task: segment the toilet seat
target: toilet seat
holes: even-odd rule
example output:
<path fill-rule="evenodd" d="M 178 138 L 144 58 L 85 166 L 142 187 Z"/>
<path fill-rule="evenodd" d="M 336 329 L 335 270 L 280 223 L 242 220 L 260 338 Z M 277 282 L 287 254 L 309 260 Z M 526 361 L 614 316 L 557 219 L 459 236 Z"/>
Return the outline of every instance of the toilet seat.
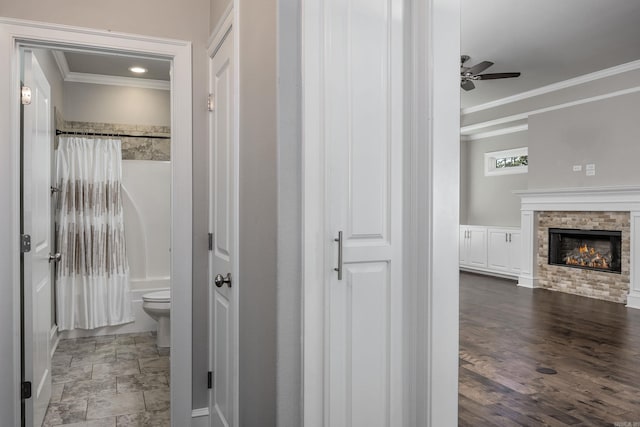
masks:
<path fill-rule="evenodd" d="M 142 298 L 144 301 L 153 302 L 164 302 L 168 303 L 171 301 L 170 296 L 170 292 L 169 290 L 165 290 L 163 291 L 159 291 L 148 293 L 143 295 Z"/>

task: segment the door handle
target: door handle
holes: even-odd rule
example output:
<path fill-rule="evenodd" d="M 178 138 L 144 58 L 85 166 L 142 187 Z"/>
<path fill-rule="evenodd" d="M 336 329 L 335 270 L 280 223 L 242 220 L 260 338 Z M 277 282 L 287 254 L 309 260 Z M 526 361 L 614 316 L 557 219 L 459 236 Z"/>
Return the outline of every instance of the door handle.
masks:
<path fill-rule="evenodd" d="M 338 238 L 334 239 L 334 241 L 338 243 L 338 267 L 333 269 L 338 273 L 337 276 L 338 280 L 342 280 L 343 272 L 343 232 L 339 230 L 338 234 Z"/>
<path fill-rule="evenodd" d="M 231 273 L 227 273 L 227 277 L 223 277 L 221 274 L 217 274 L 214 278 L 214 282 L 215 286 L 219 288 L 223 286 L 225 283 L 230 287 L 232 286 L 232 282 Z"/>
<path fill-rule="evenodd" d="M 59 262 L 61 259 L 61 253 L 56 253 L 54 254 L 49 254 L 49 255 L 48 259 L 49 263 L 54 262 Z"/>
<path fill-rule="evenodd" d="M 511 233 L 509 233 L 509 242 L 513 241 L 512 240 L 511 237 Z"/>

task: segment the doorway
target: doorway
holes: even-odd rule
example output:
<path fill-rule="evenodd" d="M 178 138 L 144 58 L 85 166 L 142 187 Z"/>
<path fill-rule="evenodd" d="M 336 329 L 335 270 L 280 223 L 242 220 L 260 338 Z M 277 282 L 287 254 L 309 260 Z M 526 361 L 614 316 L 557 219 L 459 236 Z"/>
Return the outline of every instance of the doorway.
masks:
<path fill-rule="evenodd" d="M 88 421 L 121 423 L 148 420 L 155 425 L 169 425 L 169 366 L 170 354 L 168 322 L 170 318 L 170 196 L 171 192 L 170 131 L 170 61 L 112 53 L 105 54 L 87 50 L 29 48 L 24 50 L 25 76 L 28 66 L 41 69 L 51 89 L 48 108 L 50 117 L 49 143 L 32 155 L 50 156 L 51 181 L 42 197 L 42 205 L 51 202 L 52 260 L 48 266 L 52 273 L 49 300 L 50 310 L 33 303 L 36 316 L 51 312 L 51 322 L 25 342 L 25 357 L 33 340 L 32 350 L 47 349 L 50 362 L 51 394 L 45 395 L 45 379 L 34 376 L 32 399 L 25 400 L 25 416 L 31 416 L 30 405 L 33 400 L 33 425 L 67 423 Z M 24 116 L 28 117 L 34 106 L 24 105 Z M 25 119 L 25 148 L 30 130 Z M 23 164 L 31 163 L 30 156 L 24 154 Z M 31 330 L 24 327 L 25 338 Z M 41 357 L 44 367 L 48 358 Z M 24 174 L 23 182 L 30 182 Z"/>
<path fill-rule="evenodd" d="M 15 94 L 8 87 L 19 87 L 20 50 L 24 48 L 42 48 L 115 53 L 132 57 L 156 58 L 171 63 L 172 73 L 170 102 L 171 106 L 170 123 L 170 133 L 172 140 L 179 141 L 170 148 L 172 163 L 169 181 L 172 188 L 180 191 L 172 191 L 170 197 L 171 212 L 170 255 L 169 261 L 172 281 L 176 284 L 172 300 L 173 313 L 191 313 L 191 77 L 190 44 L 186 42 L 159 40 L 149 37 L 131 36 L 98 31 L 2 19 L 0 23 L 0 36 L 7 42 L 2 45 L 3 55 L 12 60 L 1 66 L 3 77 L 13 84 L 2 90 L 7 99 L 14 99 Z M 191 419 L 191 316 L 173 315 L 171 319 L 172 339 L 171 371 L 175 376 L 170 386 L 172 401 L 170 413 L 173 425 L 187 425 Z M 6 206 L 9 227 L 16 235 L 20 234 L 19 188 L 20 176 L 20 108 L 17 97 L 8 107 L 3 118 L 3 133 L 9 143 L 2 149 L 12 164 L 5 172 L 3 187 L 11 197 Z M 8 323 L 13 331 L 20 331 L 20 252 L 13 243 L 1 249 L 10 253 L 5 271 L 13 285 L 8 299 L 13 305 L 11 319 Z M 13 378 L 13 391 L 21 387 L 21 357 L 20 334 L 12 333 L 13 338 L 7 337 L 7 348 L 11 354 Z M 11 392 L 11 407 L 5 422 L 17 425 L 21 415 L 21 402 L 14 397 L 18 395 Z"/>

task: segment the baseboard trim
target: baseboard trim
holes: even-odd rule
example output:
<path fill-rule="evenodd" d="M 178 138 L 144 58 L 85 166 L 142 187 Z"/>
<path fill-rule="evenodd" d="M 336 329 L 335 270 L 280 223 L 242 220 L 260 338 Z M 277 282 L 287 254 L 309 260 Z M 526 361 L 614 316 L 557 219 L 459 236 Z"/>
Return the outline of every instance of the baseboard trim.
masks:
<path fill-rule="evenodd" d="M 479 274 L 496 277 L 513 280 L 517 280 L 518 276 L 513 274 L 497 272 L 492 270 L 488 270 L 476 268 L 471 268 L 467 266 L 460 266 L 459 269 L 460 271 Z"/>
<path fill-rule="evenodd" d="M 537 278 L 526 277 L 524 276 L 519 276 L 518 281 L 518 286 L 521 287 L 527 288 L 534 289 L 539 287 Z"/>
<path fill-rule="evenodd" d="M 204 408 L 193 409 L 192 412 L 192 416 L 193 418 L 209 416 L 209 409 L 208 407 L 204 407 Z"/>
<path fill-rule="evenodd" d="M 631 291 L 627 296 L 627 301 L 626 306 L 627 308 L 640 309 L 640 293 L 638 292 Z"/>
<path fill-rule="evenodd" d="M 203 408 L 192 409 L 192 422 L 191 427 L 209 427 L 209 410 L 208 406 Z"/>

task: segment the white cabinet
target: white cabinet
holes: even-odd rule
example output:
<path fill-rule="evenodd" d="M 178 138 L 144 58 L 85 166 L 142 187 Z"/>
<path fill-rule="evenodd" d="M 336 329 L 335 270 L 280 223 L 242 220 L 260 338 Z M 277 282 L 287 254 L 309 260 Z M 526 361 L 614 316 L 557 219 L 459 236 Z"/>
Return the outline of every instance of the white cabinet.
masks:
<path fill-rule="evenodd" d="M 460 231 L 460 264 L 471 267 L 487 268 L 487 228 L 480 226 L 461 226 Z"/>
<path fill-rule="evenodd" d="M 488 237 L 487 264 L 488 269 L 498 272 L 519 274 L 520 268 L 520 230 L 511 228 L 488 228 L 487 233 Z"/>
<path fill-rule="evenodd" d="M 459 234 L 460 244 L 460 267 L 467 270 L 475 270 L 491 274 L 514 276 L 520 274 L 521 233 L 520 228 L 475 226 L 461 225 Z"/>

